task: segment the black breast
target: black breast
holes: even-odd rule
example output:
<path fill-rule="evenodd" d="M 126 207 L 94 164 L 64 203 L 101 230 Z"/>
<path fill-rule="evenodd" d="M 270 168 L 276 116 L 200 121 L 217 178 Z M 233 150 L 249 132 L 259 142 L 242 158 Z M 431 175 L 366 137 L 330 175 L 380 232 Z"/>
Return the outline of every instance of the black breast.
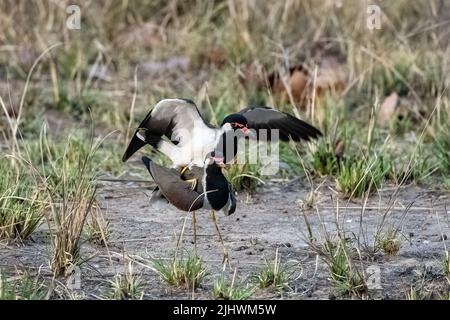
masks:
<path fill-rule="evenodd" d="M 208 166 L 206 169 L 206 196 L 209 203 L 214 210 L 219 210 L 223 208 L 227 204 L 229 197 L 229 189 L 228 182 L 225 177 L 222 173 L 220 169 L 215 166 Z"/>

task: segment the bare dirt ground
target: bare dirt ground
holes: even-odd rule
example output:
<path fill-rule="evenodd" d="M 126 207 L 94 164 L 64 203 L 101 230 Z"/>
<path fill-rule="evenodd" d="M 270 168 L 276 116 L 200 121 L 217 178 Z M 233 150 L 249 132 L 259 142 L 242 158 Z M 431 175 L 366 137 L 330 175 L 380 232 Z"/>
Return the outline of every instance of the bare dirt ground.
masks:
<path fill-rule="evenodd" d="M 149 195 L 152 189 L 152 183 L 125 182 L 102 182 L 98 194 L 98 202 L 104 210 L 109 221 L 112 235 L 107 247 L 86 243 L 82 245 L 82 256 L 88 260 L 81 267 L 81 289 L 70 290 L 64 284 L 55 288 L 72 297 L 93 299 L 105 296 L 109 283 L 116 273 L 124 271 L 130 260 L 138 260 L 134 268 L 144 282 L 144 299 L 161 299 L 184 298 L 206 299 L 212 297 L 211 291 L 214 278 L 222 271 L 222 251 L 208 212 L 200 210 L 197 214 L 197 247 L 208 268 L 208 275 L 202 285 L 194 293 L 171 287 L 161 281 L 156 273 L 145 265 L 145 258 L 172 258 L 177 236 L 185 222 L 186 226 L 183 238 L 183 251 L 192 251 L 191 215 L 170 207 L 160 210 L 153 209 L 149 204 Z M 219 215 L 218 222 L 229 250 L 232 267 L 237 269 L 237 276 L 241 279 L 247 278 L 264 264 L 265 259 L 272 261 L 278 248 L 282 262 L 289 263 L 296 278 L 283 294 L 268 290 L 257 290 L 252 298 L 319 299 L 335 298 L 336 294 L 325 262 L 308 246 L 305 221 L 298 202 L 306 198 L 309 188 L 306 184 L 298 181 L 270 180 L 253 195 L 243 193 L 239 194 L 238 211 L 229 217 Z M 402 245 L 398 255 L 376 254 L 365 259 L 364 267 L 379 268 L 381 288 L 369 290 L 369 298 L 402 299 L 415 283 L 423 281 L 436 288 L 448 290 L 441 268 L 444 251 L 444 241 L 450 232 L 447 209 L 448 195 L 414 186 L 400 188 L 388 216 L 386 225 L 396 225 L 401 227 Z M 386 186 L 376 195 L 369 199 L 360 225 L 362 201 L 348 201 L 338 197 L 329 184 L 324 183 L 317 192 L 316 203 L 317 209 L 307 210 L 306 215 L 312 227 L 313 235 L 319 242 L 323 240 L 323 227 L 332 235 L 336 230 L 336 215 L 341 229 L 350 237 L 357 237 L 361 230 L 370 240 L 382 218 L 384 211 L 395 188 Z M 42 226 L 25 245 L 18 243 L 0 244 L 0 263 L 5 270 L 32 270 L 50 278 L 49 261 L 50 242 L 46 228 Z M 412 206 L 404 216 L 405 209 L 412 202 Z M 234 270 L 227 268 L 225 272 L 231 275 Z"/>

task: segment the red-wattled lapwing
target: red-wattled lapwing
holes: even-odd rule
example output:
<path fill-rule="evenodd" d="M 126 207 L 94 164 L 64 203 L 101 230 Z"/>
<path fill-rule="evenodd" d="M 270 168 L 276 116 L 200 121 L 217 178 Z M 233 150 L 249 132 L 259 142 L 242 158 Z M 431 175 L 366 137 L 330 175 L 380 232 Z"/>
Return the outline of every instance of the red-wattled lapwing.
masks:
<path fill-rule="evenodd" d="M 125 161 L 144 145 L 149 144 L 170 158 L 173 168 L 179 168 L 195 166 L 203 167 L 205 157 L 214 150 L 220 150 L 223 154 L 227 163 L 237 155 L 237 144 L 234 144 L 233 150 L 225 150 L 227 133 L 241 130 L 244 134 L 240 135 L 260 139 L 259 129 L 278 129 L 280 140 L 287 141 L 291 140 L 296 141 L 314 139 L 322 135 L 319 130 L 307 123 L 289 114 L 267 107 L 248 107 L 236 113 L 225 116 L 219 129 L 206 122 L 193 102 L 189 100 L 179 99 L 164 99 L 159 102 L 147 115 L 135 132 L 121 160 Z M 248 129 L 255 129 L 257 134 L 251 134 Z M 267 139 L 272 135 L 268 134 Z"/>
<path fill-rule="evenodd" d="M 207 209 L 211 209 L 211 217 L 222 245 L 224 257 L 224 263 L 228 258 L 228 253 L 226 249 L 216 220 L 215 211 L 223 211 L 225 215 L 229 215 L 235 212 L 236 206 L 236 200 L 231 190 L 228 182 L 222 172 L 224 166 L 223 157 L 212 154 L 205 159 L 203 168 L 199 167 L 195 167 L 180 176 L 180 172 L 176 169 L 164 167 L 156 164 L 147 157 L 141 158 L 157 186 L 162 196 L 171 204 L 180 210 L 185 211 L 192 212 L 192 219 L 194 238 L 194 246 L 196 246 L 196 222 L 195 211 L 202 208 Z M 193 189 L 188 180 L 195 179 L 199 181 Z"/>

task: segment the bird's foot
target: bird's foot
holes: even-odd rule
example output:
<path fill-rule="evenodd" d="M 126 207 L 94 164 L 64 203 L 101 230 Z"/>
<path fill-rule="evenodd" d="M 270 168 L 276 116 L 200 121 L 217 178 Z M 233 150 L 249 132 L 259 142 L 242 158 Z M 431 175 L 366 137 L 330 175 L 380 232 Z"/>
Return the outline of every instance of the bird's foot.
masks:
<path fill-rule="evenodd" d="M 191 184 L 191 190 L 195 190 L 197 185 L 197 179 L 191 179 L 187 180 L 184 180 L 187 182 Z"/>
<path fill-rule="evenodd" d="M 189 171 L 189 167 L 187 166 L 183 166 L 185 167 L 181 167 L 180 172 L 180 176 L 182 176 L 188 169 Z"/>

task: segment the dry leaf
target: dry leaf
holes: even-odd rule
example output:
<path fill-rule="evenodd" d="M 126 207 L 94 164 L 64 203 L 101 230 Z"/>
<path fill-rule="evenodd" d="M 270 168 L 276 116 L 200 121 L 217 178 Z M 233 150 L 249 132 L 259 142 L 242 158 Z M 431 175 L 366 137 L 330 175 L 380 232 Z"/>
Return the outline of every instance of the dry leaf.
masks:
<path fill-rule="evenodd" d="M 387 125 L 392 118 L 396 109 L 396 107 L 398 100 L 398 93 L 394 92 L 387 97 L 386 97 L 381 106 L 377 116 L 377 124 L 380 125 Z"/>

